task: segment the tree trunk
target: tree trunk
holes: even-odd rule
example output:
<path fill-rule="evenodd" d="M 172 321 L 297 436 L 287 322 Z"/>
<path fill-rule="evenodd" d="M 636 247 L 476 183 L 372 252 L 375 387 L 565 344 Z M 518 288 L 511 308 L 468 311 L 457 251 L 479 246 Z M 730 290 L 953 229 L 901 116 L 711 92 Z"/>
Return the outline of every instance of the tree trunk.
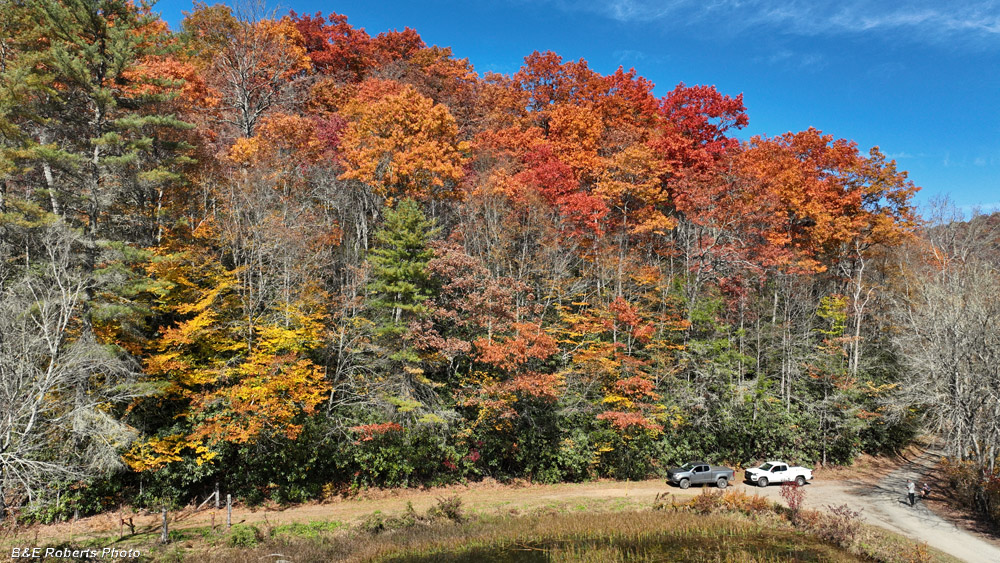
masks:
<path fill-rule="evenodd" d="M 6 471 L 5 465 L 0 461 L 0 524 L 5 520 L 6 512 L 6 506 L 5 497 L 6 491 L 5 487 Z"/>

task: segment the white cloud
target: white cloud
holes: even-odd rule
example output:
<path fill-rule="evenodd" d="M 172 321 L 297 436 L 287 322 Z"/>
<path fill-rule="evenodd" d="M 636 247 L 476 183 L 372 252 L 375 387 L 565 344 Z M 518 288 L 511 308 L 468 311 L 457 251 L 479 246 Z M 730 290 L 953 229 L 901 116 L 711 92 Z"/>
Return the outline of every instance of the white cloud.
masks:
<path fill-rule="evenodd" d="M 620 63 L 624 64 L 646 60 L 648 56 L 642 51 L 626 49 L 620 49 L 622 50 L 617 50 L 612 53 L 613 57 Z"/>
<path fill-rule="evenodd" d="M 592 12 L 623 23 L 644 23 L 669 21 L 676 25 L 707 23 L 729 28 L 761 27 L 784 33 L 812 36 L 888 32 L 906 32 L 911 38 L 938 39 L 977 36 L 1000 36 L 1000 3 L 996 0 L 974 0 L 963 2 L 945 2 L 925 0 L 906 0 L 890 3 L 850 0 L 834 2 L 763 0 L 594 0 L 547 0 L 564 10 Z"/>
<path fill-rule="evenodd" d="M 800 71 L 818 71 L 824 68 L 827 64 L 825 59 L 822 55 L 815 53 L 804 53 L 786 49 L 782 49 L 774 52 L 767 56 L 753 58 L 754 62 L 762 63 L 766 63 L 773 66 L 777 66 Z"/>

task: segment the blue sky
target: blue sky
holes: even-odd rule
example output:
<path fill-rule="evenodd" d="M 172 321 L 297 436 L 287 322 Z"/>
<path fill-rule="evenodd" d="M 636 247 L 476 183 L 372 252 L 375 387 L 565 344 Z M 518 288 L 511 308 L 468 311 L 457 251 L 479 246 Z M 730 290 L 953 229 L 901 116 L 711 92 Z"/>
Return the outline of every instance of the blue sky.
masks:
<path fill-rule="evenodd" d="M 743 94 L 751 124 L 740 136 L 773 135 L 815 127 L 836 136 L 856 140 L 863 150 L 878 144 L 923 190 L 916 200 L 921 206 L 942 195 L 966 210 L 976 205 L 1000 207 L 1000 1 L 941 2 L 904 0 L 888 3 L 848 0 L 838 2 L 754 0 L 529 0 L 339 1 L 287 0 L 276 6 L 302 13 L 335 12 L 347 15 L 351 24 L 374 34 L 390 29 L 415 28 L 427 43 L 452 47 L 456 56 L 468 58 L 478 71 L 515 72 L 531 51 L 553 50 L 567 59 L 585 58 L 596 71 L 609 74 L 622 64 L 655 82 L 657 95 L 664 95 L 678 83 L 715 85 L 723 94 Z M 174 28 L 191 0 L 163 0 L 155 7 Z"/>

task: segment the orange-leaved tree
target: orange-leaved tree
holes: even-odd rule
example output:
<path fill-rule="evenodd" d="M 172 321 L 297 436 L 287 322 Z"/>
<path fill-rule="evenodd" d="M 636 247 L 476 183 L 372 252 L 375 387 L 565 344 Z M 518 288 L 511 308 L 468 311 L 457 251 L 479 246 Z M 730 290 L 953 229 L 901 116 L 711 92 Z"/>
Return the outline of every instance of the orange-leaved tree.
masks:
<path fill-rule="evenodd" d="M 458 139 L 458 127 L 447 108 L 421 95 L 412 86 L 369 80 L 362 84 L 357 93 L 341 111 L 349 119 L 339 147 L 346 169 L 340 178 L 358 180 L 369 185 L 380 195 L 387 198 L 411 197 L 417 199 L 460 197 L 460 183 L 464 174 L 463 167 L 467 159 L 468 144 Z"/>

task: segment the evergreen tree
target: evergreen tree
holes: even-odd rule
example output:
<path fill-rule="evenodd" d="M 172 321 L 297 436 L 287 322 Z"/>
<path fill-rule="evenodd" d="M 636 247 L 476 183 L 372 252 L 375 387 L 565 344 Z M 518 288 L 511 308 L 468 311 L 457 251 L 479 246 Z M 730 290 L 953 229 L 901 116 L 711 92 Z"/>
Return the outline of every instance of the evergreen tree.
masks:
<path fill-rule="evenodd" d="M 38 0 L 19 7 L 35 25 L 20 36 L 19 45 L 25 65 L 46 84 L 31 97 L 35 118 L 21 124 L 33 139 L 33 149 L 26 160 L 39 168 L 52 212 L 85 229 L 92 241 L 115 238 L 149 245 L 160 235 L 160 214 L 166 189 L 183 181 L 182 168 L 192 160 L 185 154 L 190 147 L 177 132 L 193 127 L 177 117 L 170 103 L 177 95 L 183 82 L 175 79 L 167 57 L 175 40 L 146 3 L 137 4 L 127 0 Z"/>
<path fill-rule="evenodd" d="M 444 420 L 435 412 L 440 405 L 437 385 L 424 375 L 421 355 L 413 348 L 409 324 L 427 315 L 429 309 L 426 302 L 434 296 L 428 265 L 434 254 L 428 243 L 440 232 L 433 220 L 426 217 L 417 202 L 411 199 L 405 199 L 386 211 L 384 224 L 375 233 L 375 247 L 370 251 L 369 260 L 372 266 L 371 279 L 368 285 L 369 301 L 373 316 L 374 345 L 372 351 L 376 362 L 383 361 L 382 372 L 395 375 L 385 379 L 378 394 L 384 407 L 395 411 L 394 418 L 411 422 L 439 422 Z"/>
<path fill-rule="evenodd" d="M 428 243 L 439 231 L 433 219 L 426 218 L 418 203 L 412 199 L 406 199 L 399 202 L 397 206 L 387 210 L 384 224 L 375 234 L 376 245 L 370 253 L 369 260 L 372 265 L 372 280 L 367 288 L 374 297 L 370 304 L 377 310 L 390 312 L 388 319 L 380 327 L 379 334 L 401 335 L 405 329 L 405 321 L 426 313 L 425 301 L 432 296 L 428 264 L 433 257 L 433 252 Z"/>

